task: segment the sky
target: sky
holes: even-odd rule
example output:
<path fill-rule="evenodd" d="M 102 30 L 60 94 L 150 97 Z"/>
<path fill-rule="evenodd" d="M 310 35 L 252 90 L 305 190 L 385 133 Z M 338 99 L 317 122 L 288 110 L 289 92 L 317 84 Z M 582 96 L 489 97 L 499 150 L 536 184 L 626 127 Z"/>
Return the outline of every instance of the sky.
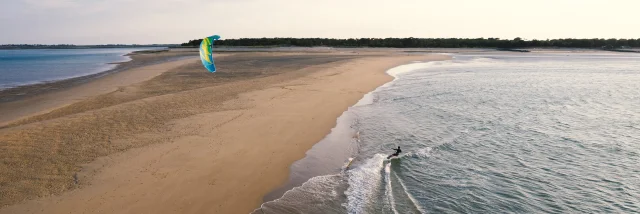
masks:
<path fill-rule="evenodd" d="M 637 11 L 640 6 L 639 0 L 420 0 L 194 0 L 0 0 L 0 44 L 174 44 L 217 34 L 224 39 L 274 37 L 371 38 L 404 37 L 429 38 L 469 38 L 490 37 L 508 39 L 519 37 L 527 39 L 582 38 L 640 38 L 640 15 Z"/>

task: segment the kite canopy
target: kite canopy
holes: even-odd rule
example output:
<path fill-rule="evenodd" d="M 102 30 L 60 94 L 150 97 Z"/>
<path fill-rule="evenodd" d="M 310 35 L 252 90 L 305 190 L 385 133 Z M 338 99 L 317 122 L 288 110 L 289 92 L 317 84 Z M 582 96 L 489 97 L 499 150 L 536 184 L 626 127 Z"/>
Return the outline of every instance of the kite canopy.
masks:
<path fill-rule="evenodd" d="M 221 36 L 215 35 L 210 37 L 204 38 L 200 45 L 199 51 L 200 53 L 200 57 L 203 64 L 206 69 L 211 72 L 216 72 L 216 68 L 214 62 L 212 49 L 215 40 L 219 40 Z"/>

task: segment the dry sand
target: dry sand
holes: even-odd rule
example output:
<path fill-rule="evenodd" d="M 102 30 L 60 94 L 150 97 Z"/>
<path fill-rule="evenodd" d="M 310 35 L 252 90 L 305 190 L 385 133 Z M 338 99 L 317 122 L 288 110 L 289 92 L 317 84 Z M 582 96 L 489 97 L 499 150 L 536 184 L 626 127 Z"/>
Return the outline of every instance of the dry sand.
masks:
<path fill-rule="evenodd" d="M 0 213 L 249 213 L 261 204 L 263 196 L 286 181 L 290 164 L 304 156 L 305 152 L 326 135 L 335 124 L 337 117 L 365 94 L 391 79 L 384 71 L 395 66 L 417 60 L 447 60 L 449 56 L 370 52 L 365 54 L 333 53 L 239 53 L 218 58 L 218 65 L 223 72 L 212 75 L 204 71 L 198 59 L 188 59 L 125 71 L 116 75 L 66 90 L 49 94 L 51 100 L 64 100 L 53 108 L 37 101 L 23 103 L 12 108 L 32 108 L 30 115 L 37 110 L 49 112 L 15 121 L 0 129 L 0 205 L 4 205 Z M 8 110 L 0 108 L 0 114 Z"/>

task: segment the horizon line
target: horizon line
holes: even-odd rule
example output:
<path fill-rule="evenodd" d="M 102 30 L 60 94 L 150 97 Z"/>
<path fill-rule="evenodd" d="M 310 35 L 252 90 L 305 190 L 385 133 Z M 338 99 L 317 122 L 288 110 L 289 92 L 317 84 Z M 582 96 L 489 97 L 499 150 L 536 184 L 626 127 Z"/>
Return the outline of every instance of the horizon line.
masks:
<path fill-rule="evenodd" d="M 328 39 L 332 40 L 367 39 L 465 39 L 469 40 L 474 39 L 485 39 L 508 40 L 514 40 L 518 38 L 524 41 L 537 41 L 560 40 L 630 40 L 640 40 L 640 38 L 600 38 L 596 37 L 592 38 L 558 38 L 536 39 L 530 39 L 519 37 L 508 39 L 497 37 L 384 37 L 386 38 L 378 37 L 363 37 L 341 38 L 319 37 L 243 37 L 239 38 L 219 39 L 222 40 L 231 40 L 254 39 Z M 8 46 L 29 45 L 36 46 L 40 45 L 45 46 L 119 46 L 117 45 L 126 46 L 136 46 L 134 45 L 146 46 L 179 45 L 186 42 L 179 42 L 177 43 L 151 43 L 147 44 L 133 43 L 118 43 L 96 44 L 79 44 L 57 43 L 43 43 L 39 44 L 33 43 L 14 43 L 0 44 L 0 46 Z M 195 39 L 189 39 L 189 41 L 201 39 L 197 38 Z"/>

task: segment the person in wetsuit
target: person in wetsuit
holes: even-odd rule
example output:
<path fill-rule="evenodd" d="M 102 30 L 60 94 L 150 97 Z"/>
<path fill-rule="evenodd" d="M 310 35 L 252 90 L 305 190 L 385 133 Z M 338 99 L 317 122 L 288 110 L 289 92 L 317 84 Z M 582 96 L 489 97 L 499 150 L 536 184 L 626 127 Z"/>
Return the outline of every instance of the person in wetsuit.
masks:
<path fill-rule="evenodd" d="M 392 157 L 397 157 L 401 152 L 400 146 L 399 145 L 397 149 L 392 149 L 396 151 L 395 153 L 388 156 L 387 159 L 390 159 Z"/>

